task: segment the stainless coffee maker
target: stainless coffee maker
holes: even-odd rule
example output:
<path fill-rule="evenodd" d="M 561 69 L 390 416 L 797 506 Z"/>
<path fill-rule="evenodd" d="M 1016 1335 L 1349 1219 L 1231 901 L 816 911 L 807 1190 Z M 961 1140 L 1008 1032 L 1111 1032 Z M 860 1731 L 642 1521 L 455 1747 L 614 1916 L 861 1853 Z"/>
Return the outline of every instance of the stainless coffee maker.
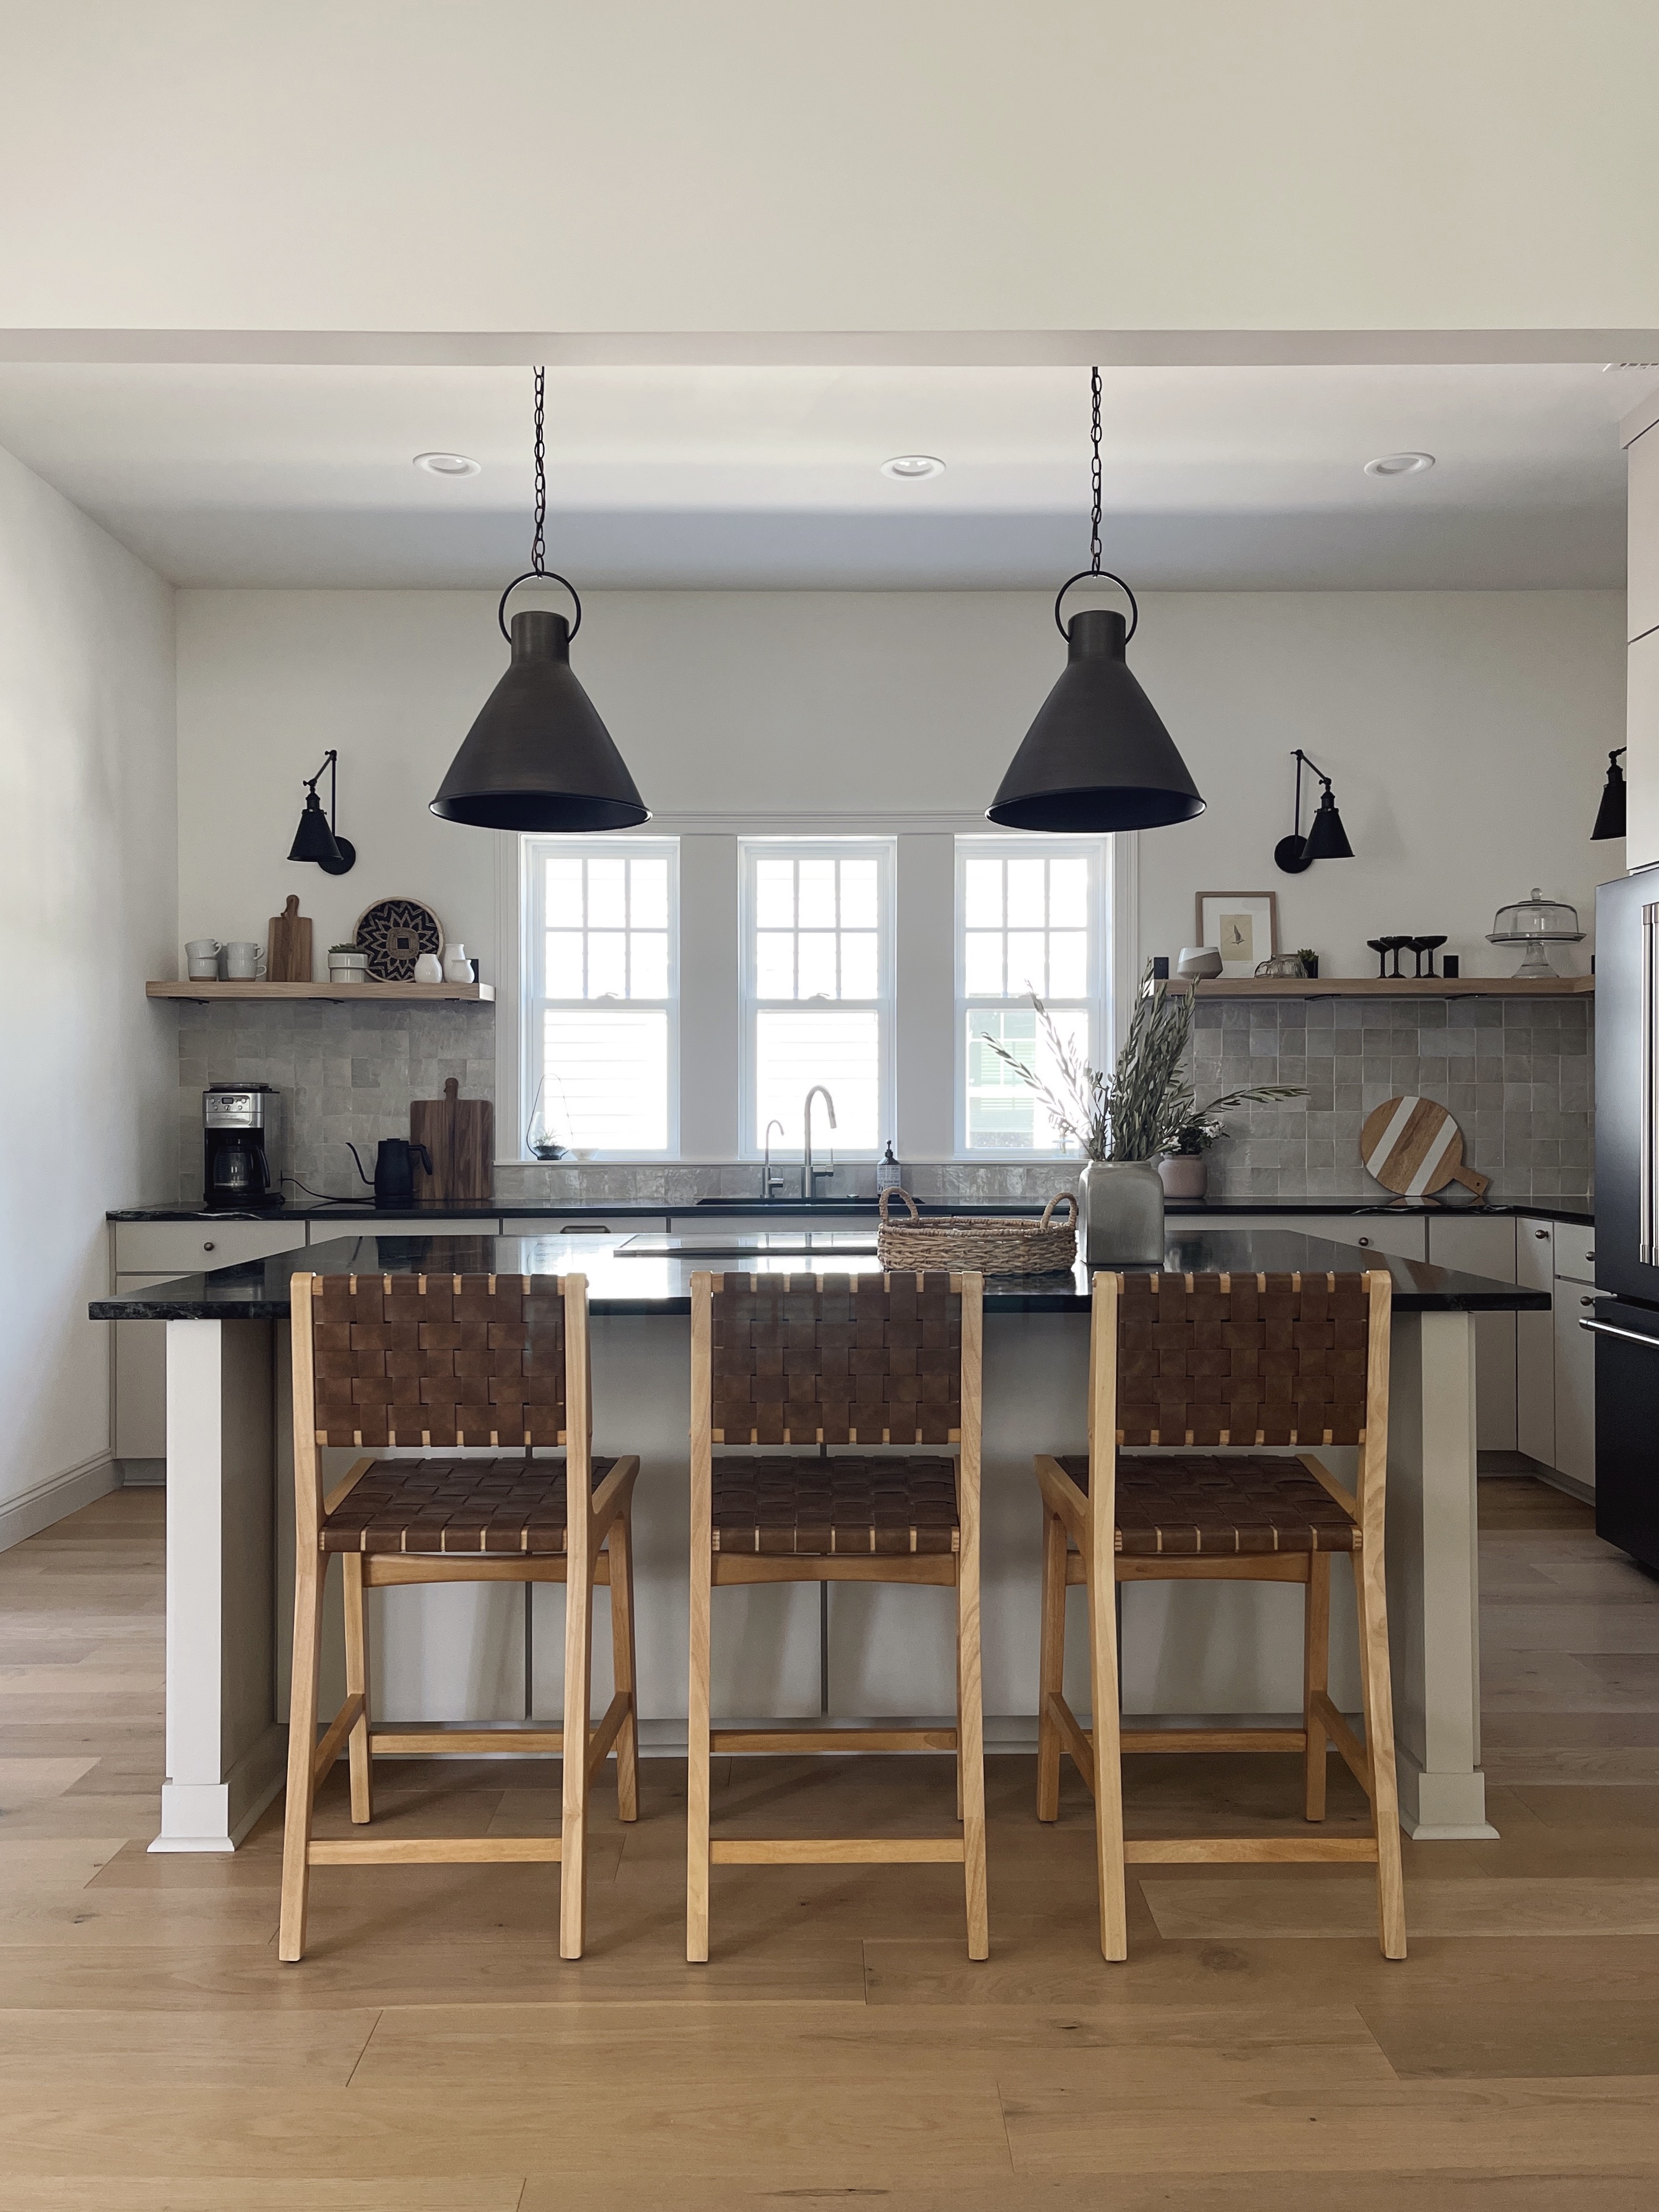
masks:
<path fill-rule="evenodd" d="M 281 1095 L 271 1085 L 211 1085 L 204 1093 L 204 1203 L 211 1209 L 270 1211 L 283 1205 L 280 1150 Z"/>

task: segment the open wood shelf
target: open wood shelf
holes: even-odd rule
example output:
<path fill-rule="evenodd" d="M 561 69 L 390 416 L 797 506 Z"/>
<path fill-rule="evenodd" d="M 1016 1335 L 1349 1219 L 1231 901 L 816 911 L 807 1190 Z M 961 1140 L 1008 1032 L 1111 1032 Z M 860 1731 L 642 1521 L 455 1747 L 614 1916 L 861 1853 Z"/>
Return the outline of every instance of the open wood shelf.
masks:
<path fill-rule="evenodd" d="M 1197 981 L 1171 977 L 1169 990 L 1183 994 L 1192 992 L 1205 999 L 1296 999 L 1352 997 L 1409 999 L 1472 997 L 1561 997 L 1594 994 L 1595 979 L 1591 975 L 1534 979 L 1477 977 L 1404 979 L 1287 978 L 1207 979 Z"/>
<path fill-rule="evenodd" d="M 188 981 L 147 982 L 146 994 L 150 1000 L 325 1000 L 338 1002 L 371 1000 L 492 1002 L 495 996 L 495 987 L 484 984 L 401 982 L 350 985 L 258 981 Z"/>

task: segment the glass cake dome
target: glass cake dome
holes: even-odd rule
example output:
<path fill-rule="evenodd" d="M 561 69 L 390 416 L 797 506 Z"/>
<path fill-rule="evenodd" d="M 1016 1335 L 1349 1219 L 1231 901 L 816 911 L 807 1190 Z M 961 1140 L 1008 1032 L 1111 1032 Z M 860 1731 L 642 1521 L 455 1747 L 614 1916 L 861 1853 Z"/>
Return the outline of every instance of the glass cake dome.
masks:
<path fill-rule="evenodd" d="M 1546 898 L 1540 889 L 1534 886 L 1528 899 L 1499 908 L 1487 940 L 1495 945 L 1518 945 L 1526 947 L 1525 956 L 1515 973 L 1517 978 L 1548 978 L 1555 974 L 1544 947 L 1550 944 L 1582 942 L 1584 933 L 1579 927 L 1577 909 L 1568 903 Z"/>

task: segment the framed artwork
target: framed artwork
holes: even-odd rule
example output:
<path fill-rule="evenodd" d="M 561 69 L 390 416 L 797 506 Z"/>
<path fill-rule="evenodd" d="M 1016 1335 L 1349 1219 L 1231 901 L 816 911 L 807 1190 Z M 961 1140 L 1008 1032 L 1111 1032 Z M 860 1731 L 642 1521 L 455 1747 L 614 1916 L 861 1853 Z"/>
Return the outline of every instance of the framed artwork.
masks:
<path fill-rule="evenodd" d="M 1222 976 L 1231 980 L 1246 980 L 1253 976 L 1257 963 L 1278 952 L 1276 895 L 1273 891 L 1252 892 L 1200 893 L 1196 898 L 1196 943 L 1217 946 L 1223 958 Z"/>

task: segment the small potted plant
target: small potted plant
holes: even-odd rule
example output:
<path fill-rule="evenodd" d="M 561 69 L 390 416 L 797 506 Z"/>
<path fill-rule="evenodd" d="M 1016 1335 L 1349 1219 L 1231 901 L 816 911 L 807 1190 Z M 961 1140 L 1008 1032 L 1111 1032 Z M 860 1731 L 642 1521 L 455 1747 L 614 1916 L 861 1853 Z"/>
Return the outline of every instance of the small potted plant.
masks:
<path fill-rule="evenodd" d="M 366 981 L 369 957 L 355 943 L 332 945 L 329 949 L 327 957 L 329 982 L 333 985 L 362 985 Z"/>
<path fill-rule="evenodd" d="M 1221 1116 L 1232 1107 L 1252 1103 L 1266 1103 L 1306 1095 L 1304 1087 L 1262 1085 L 1221 1095 L 1198 1109 L 1189 1091 L 1185 1095 L 1187 1111 L 1180 1114 L 1173 1139 L 1159 1161 L 1158 1170 L 1167 1198 L 1201 1200 L 1207 1194 L 1207 1151 L 1224 1131 Z"/>

